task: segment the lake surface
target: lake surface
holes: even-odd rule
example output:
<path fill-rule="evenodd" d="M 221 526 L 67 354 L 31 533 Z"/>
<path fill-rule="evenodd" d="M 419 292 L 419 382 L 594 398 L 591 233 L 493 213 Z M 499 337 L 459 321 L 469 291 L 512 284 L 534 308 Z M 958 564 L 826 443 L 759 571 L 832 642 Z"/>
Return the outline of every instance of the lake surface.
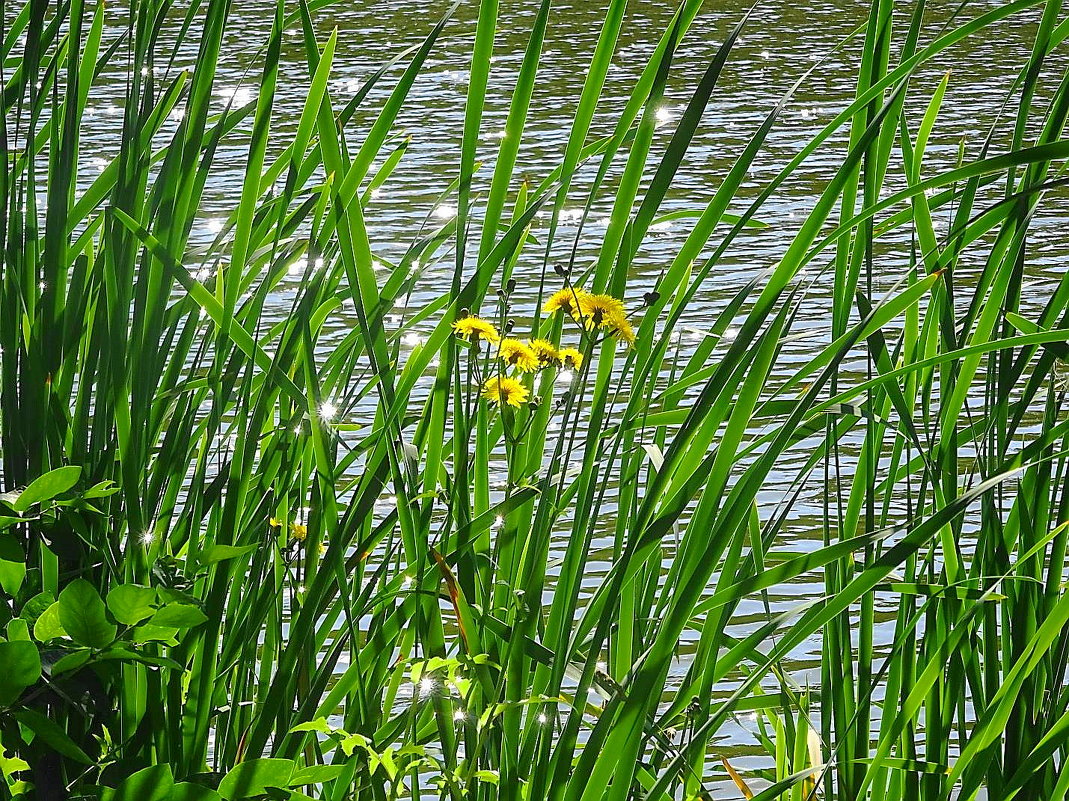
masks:
<path fill-rule="evenodd" d="M 825 58 L 783 115 L 740 195 L 751 200 L 789 158 L 852 99 L 860 39 L 837 54 L 831 53 L 867 17 L 867 4 L 848 0 L 775 1 L 760 3 L 735 50 L 662 212 L 702 209 L 758 124 L 796 79 Z M 367 208 L 369 231 L 375 256 L 394 263 L 428 223 L 449 217 L 451 198 L 436 208 L 438 197 L 458 175 L 467 68 L 478 3 L 463 2 L 410 95 L 399 125 L 412 140 L 403 162 Z M 956 162 L 961 147 L 968 158 L 975 158 L 991 126 L 998 124 L 993 153 L 1001 152 L 1011 120 L 997 120 L 1014 75 L 1028 57 L 1039 11 L 1033 10 L 953 49 L 949 56 L 924 68 L 913 83 L 909 109 L 915 119 L 944 73 L 953 67 L 943 113 L 929 144 L 927 176 Z M 564 2 L 555 5 L 516 175 L 539 182 L 559 163 L 589 56 L 599 35 L 603 2 Z M 841 159 L 843 136 L 836 136 L 781 188 L 757 216 L 769 227 L 743 235 L 713 269 L 689 312 L 680 348 L 693 344 L 728 298 L 758 271 L 773 266 Z M 331 91 L 338 107 L 379 65 L 423 39 L 452 3 L 434 0 L 419 4 L 391 0 L 337 4 L 316 15 L 322 39 L 337 25 L 340 36 Z M 537 2 L 533 0 L 503 0 L 486 110 L 487 125 L 474 192 L 484 192 Z M 710 2 L 679 47 L 653 157 L 658 158 L 694 83 L 746 7 L 740 3 Z M 593 133 L 606 135 L 675 6 L 669 2 L 631 2 Z M 270 30 L 271 9 L 262 3 L 237 0 L 225 48 L 227 66 L 218 83 L 218 109 L 230 98 L 247 103 L 259 71 L 257 48 Z M 1047 200 L 1034 222 L 1024 299 L 1038 309 L 1061 277 L 1067 252 L 1063 221 L 1067 209 L 1065 195 Z M 204 226 L 194 232 L 194 241 L 207 246 L 218 231 L 218 219 L 233 210 L 243 174 L 244 143 L 239 136 L 225 147 L 207 190 Z M 636 260 L 627 296 L 639 299 L 673 257 L 688 230 L 687 220 L 655 224 Z M 794 329 L 810 336 L 797 340 L 781 361 L 781 378 L 791 374 L 827 337 L 830 276 L 818 277 Z M 307 82 L 300 39 L 292 37 L 285 42 L 276 125 L 280 141 L 293 131 Z M 820 547 L 824 484 L 813 479 L 792 512 L 790 529 L 797 552 Z M 116 108 L 106 92 L 96 95 L 82 133 L 103 161 L 115 149 Z M 528 246 L 518 265 L 517 309 L 531 311 L 548 224 L 544 215 L 532 231 L 539 244 Z M 740 768 L 764 765 L 747 720 L 722 729 L 720 742 Z M 899 237 L 879 251 L 877 290 L 890 290 L 908 266 L 908 241 Z M 565 260 L 575 234 L 575 211 L 581 209 L 592 170 L 586 169 L 576 182 L 553 251 L 554 259 Z M 578 243 L 577 262 L 582 268 L 596 257 L 609 207 L 599 202 Z M 824 590 L 819 573 L 809 580 L 778 588 L 767 597 L 774 614 Z M 452 272 L 451 258 L 426 270 L 410 305 L 417 308 L 438 296 Z M 819 679 L 820 645 L 813 641 L 794 653 L 792 676 L 800 685 Z M 801 465 L 802 450 L 796 463 L 785 461 L 763 495 L 771 510 Z M 923 43 L 930 41 L 961 5 L 941 0 L 931 3 Z M 754 597 L 739 607 L 736 633 L 767 619 L 763 600 Z M 356 322 L 341 313 L 320 345 L 328 349 Z M 375 110 L 401 72 L 398 66 L 372 94 L 369 108 Z M 347 135 L 355 143 L 373 117 L 362 109 Z M 287 314 L 293 292 L 280 291 L 269 314 Z M 609 562 L 592 560 L 587 581 L 593 589 Z M 963 14 L 970 18 L 999 3 L 969 3 Z M 1049 67 L 1041 100 L 1058 79 Z M 611 525 L 594 547 L 611 547 Z M 192 52 L 179 59 L 179 66 L 192 66 Z M 901 175 L 891 174 L 891 185 L 901 186 Z"/>

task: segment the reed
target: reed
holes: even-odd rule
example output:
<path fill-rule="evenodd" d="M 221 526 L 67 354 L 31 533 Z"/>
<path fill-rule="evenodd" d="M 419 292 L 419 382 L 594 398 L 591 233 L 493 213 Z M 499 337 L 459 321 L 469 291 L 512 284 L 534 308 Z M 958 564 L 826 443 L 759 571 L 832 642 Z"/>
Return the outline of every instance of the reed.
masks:
<path fill-rule="evenodd" d="M 396 264 L 373 258 L 370 196 L 406 156 L 397 121 L 450 16 L 346 97 L 329 91 L 339 37 L 315 24 L 326 0 L 277 1 L 250 102 L 218 112 L 211 102 L 232 5 L 224 1 L 1 2 L 3 48 L 0 327 L 0 587 L 0 768 L 5 799 L 425 798 L 579 801 L 726 797 L 731 790 L 753 799 L 1063 799 L 1069 786 L 1066 553 L 1068 513 L 1064 360 L 1069 357 L 1069 281 L 1052 289 L 1037 320 L 1019 310 L 1029 275 L 1030 225 L 1046 197 L 1064 187 L 1069 80 L 1049 67 L 1069 31 L 1058 0 L 960 6 L 949 25 L 933 26 L 924 4 L 873 0 L 866 22 L 846 45 L 857 51 L 857 95 L 744 205 L 741 185 L 793 94 L 781 97 L 702 208 L 676 222 L 689 232 L 651 292 L 636 292 L 631 269 L 751 15 L 741 19 L 693 85 L 666 147 L 654 146 L 657 115 L 674 62 L 695 32 L 701 0 L 682 0 L 606 137 L 591 137 L 626 2 L 609 0 L 557 169 L 528 183 L 518 177 L 552 4 L 543 0 L 533 24 L 484 196 L 474 181 L 499 5 L 481 0 L 468 85 L 456 181 L 441 188 L 456 217 L 430 222 Z M 925 162 L 949 78 L 927 96 L 910 80 L 935 58 L 1039 14 L 1034 50 L 1004 99 L 1010 133 L 993 128 L 980 155 L 938 170 Z M 688 350 L 674 336 L 713 266 L 747 236 L 761 236 L 761 210 L 789 178 L 830 147 L 842 156 L 780 260 L 737 293 Z M 82 117 L 104 71 L 127 74 L 117 154 L 88 185 L 79 185 Z M 210 249 L 189 242 L 221 147 L 244 146 L 244 178 Z M 824 595 L 733 635 L 741 604 L 804 576 L 822 576 Z M 287 34 L 299 35 L 308 79 L 295 131 L 278 132 L 279 56 Z M 831 290 L 830 333 L 795 367 L 781 358 L 817 285 Z M 595 263 L 583 266 L 559 224 L 564 208 L 613 207 Z M 826 485 L 822 547 L 798 554 L 787 524 L 802 489 Z M 742 770 L 717 736 L 739 715 L 755 713 L 766 769 Z M 822 646 L 819 684 L 807 688 L 791 677 L 790 651 L 813 640 Z M 440 299 L 413 304 L 425 265 L 444 258 L 455 266 Z M 294 269 L 302 274 L 291 309 L 277 323 L 264 311 Z M 762 500 L 788 455 L 800 465 L 777 506 Z M 884 259 L 881 243 L 908 234 L 909 259 Z M 538 305 L 518 308 L 515 282 L 535 281 Z M 125 35 L 105 45 L 104 20 L 123 19 Z M 197 48 L 195 70 L 174 66 L 181 47 Z M 340 314 L 352 323 L 340 341 L 327 336 Z M 612 565 L 591 587 L 592 560 Z M 536 214 L 549 215 L 549 230 L 531 234 Z M 592 189 L 576 187 L 581 168 L 595 175 Z M 371 92 L 392 75 L 388 96 Z"/>

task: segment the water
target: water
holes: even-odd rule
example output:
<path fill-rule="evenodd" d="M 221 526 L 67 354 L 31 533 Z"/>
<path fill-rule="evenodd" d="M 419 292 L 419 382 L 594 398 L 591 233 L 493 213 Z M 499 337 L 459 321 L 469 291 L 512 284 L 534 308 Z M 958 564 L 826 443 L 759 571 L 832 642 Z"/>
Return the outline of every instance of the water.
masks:
<path fill-rule="evenodd" d="M 845 0 L 804 3 L 777 0 L 760 4 L 734 51 L 661 213 L 703 208 L 754 130 L 794 81 L 815 64 L 822 62 L 787 109 L 738 196 L 746 203 L 852 98 L 860 40 L 832 52 L 867 16 L 867 4 Z M 451 198 L 436 206 L 443 191 L 458 175 L 467 68 L 478 3 L 466 2 L 458 11 L 411 92 L 397 130 L 412 139 L 401 165 L 370 203 L 366 213 L 375 256 L 395 262 L 426 227 L 451 216 Z M 1005 143 L 1008 121 L 996 122 L 1013 76 L 1028 57 L 1039 11 L 1033 11 L 952 49 L 945 57 L 926 66 L 913 81 L 908 109 L 914 128 L 931 92 L 947 70 L 953 68 L 943 112 L 929 145 L 927 176 L 954 163 L 962 147 L 967 158 L 975 158 L 991 125 L 997 125 L 996 143 Z M 599 33 L 604 4 L 582 1 L 555 5 L 516 174 L 538 183 L 559 163 L 589 56 Z M 841 160 L 843 137 L 837 134 L 774 195 L 757 216 L 768 227 L 742 236 L 713 269 L 686 318 L 681 347 L 693 345 L 725 301 L 757 272 L 774 264 Z M 423 39 L 451 2 L 430 0 L 415 11 L 410 2 L 388 1 L 332 5 L 316 17 L 322 39 L 336 25 L 340 41 L 331 88 L 337 108 L 382 63 Z M 538 5 L 537 0 L 505 0 L 486 104 L 475 195 L 485 193 L 517 72 Z M 673 10 L 671 3 L 631 3 L 592 135 L 606 135 Z M 664 103 L 653 158 L 658 158 L 697 78 L 745 9 L 718 2 L 699 16 L 680 48 Z M 218 85 L 217 109 L 232 97 L 237 105 L 251 100 L 260 67 L 257 44 L 266 40 L 271 20 L 268 6 L 243 0 L 235 4 Z M 1024 303 L 1038 310 L 1060 278 L 1067 249 L 1061 233 L 1066 197 L 1051 196 L 1034 222 Z M 205 217 L 192 240 L 206 246 L 218 232 L 220 220 L 236 204 L 235 190 L 243 178 L 244 143 L 238 136 L 225 147 L 206 189 Z M 689 229 L 687 219 L 654 225 L 635 262 L 627 296 L 640 299 L 674 255 Z M 794 328 L 809 335 L 784 352 L 777 379 L 786 378 L 827 339 L 830 277 L 818 278 Z M 285 142 L 293 132 L 308 80 L 299 37 L 284 41 L 275 139 Z M 812 480 L 792 512 L 789 527 L 793 551 L 807 551 L 820 546 L 823 484 Z M 92 157 L 86 174 L 113 150 L 117 108 L 106 90 L 96 95 L 82 131 Z M 723 729 L 717 741 L 742 769 L 764 765 L 746 719 Z M 878 254 L 877 295 L 900 280 L 908 263 L 908 241 L 892 238 Z M 552 258 L 566 259 L 592 170 L 586 169 L 576 182 Z M 772 613 L 783 611 L 824 590 L 816 573 L 768 593 Z M 518 266 L 517 308 L 531 311 L 543 244 L 527 249 Z M 596 258 L 609 207 L 599 202 L 578 244 L 577 263 L 584 267 Z M 453 266 L 448 257 L 426 271 L 410 304 L 417 308 L 437 297 Z M 357 143 L 401 71 L 395 67 L 347 130 L 350 143 Z M 812 642 L 793 653 L 792 677 L 802 685 L 819 677 L 819 643 Z M 800 467 L 803 449 L 795 449 L 764 490 L 771 508 Z M 739 607 L 734 633 L 742 633 L 767 619 L 763 601 L 754 597 Z M 930 3 L 923 46 L 958 7 L 957 0 Z M 329 350 L 355 323 L 343 313 L 332 318 L 320 346 Z M 609 563 L 607 558 L 592 558 L 587 587 L 594 588 Z M 292 294 L 278 293 L 268 315 L 277 318 L 288 311 Z M 542 244 L 548 220 L 541 217 L 533 234 Z M 970 17 L 998 3 L 970 4 Z M 178 67 L 192 67 L 192 51 L 180 56 Z M 892 630 L 886 627 L 877 645 L 886 645 Z M 594 546 L 611 546 L 611 531 Z M 889 184 L 902 186 L 901 174 L 891 174 Z"/>

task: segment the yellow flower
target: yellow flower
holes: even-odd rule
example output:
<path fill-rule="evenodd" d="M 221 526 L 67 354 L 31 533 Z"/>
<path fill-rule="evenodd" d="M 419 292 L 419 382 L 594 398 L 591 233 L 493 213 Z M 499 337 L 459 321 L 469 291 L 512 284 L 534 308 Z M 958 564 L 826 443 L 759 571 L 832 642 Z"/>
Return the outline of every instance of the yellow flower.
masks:
<path fill-rule="evenodd" d="M 519 408 L 528 399 L 528 390 L 523 384 L 514 378 L 506 377 L 493 377 L 485 382 L 482 389 L 482 395 L 487 401 L 498 404 L 503 403 Z"/>
<path fill-rule="evenodd" d="M 559 290 L 549 297 L 543 307 L 543 313 L 548 314 L 561 310 L 572 316 L 576 316 L 583 298 L 588 294 L 580 288 L 568 288 Z"/>
<path fill-rule="evenodd" d="M 538 369 L 540 360 L 532 348 L 528 345 L 516 339 L 504 339 L 499 346 L 499 356 L 503 362 L 524 372 L 530 372 Z"/>
<path fill-rule="evenodd" d="M 627 345 L 630 346 L 635 342 L 636 336 L 630 323 L 624 316 L 610 318 L 607 325 L 612 334 Z"/>
<path fill-rule="evenodd" d="M 307 536 L 307 526 L 303 524 L 293 523 L 290 528 L 292 538 L 298 541 L 304 541 Z"/>
<path fill-rule="evenodd" d="M 592 329 L 598 327 L 612 327 L 611 321 L 618 318 L 622 320 L 625 316 L 625 310 L 621 301 L 611 296 L 602 294 L 585 295 L 580 298 L 580 313 L 587 328 Z"/>
<path fill-rule="evenodd" d="M 270 527 L 275 528 L 280 528 L 282 525 L 282 519 L 275 517 L 271 517 L 269 523 Z"/>
<path fill-rule="evenodd" d="M 456 321 L 452 325 L 454 334 L 463 339 L 474 341 L 484 339 L 490 342 L 497 342 L 500 338 L 499 331 L 489 322 L 473 315 Z"/>
<path fill-rule="evenodd" d="M 581 367 L 583 360 L 583 355 L 577 348 L 568 347 L 560 349 L 558 353 L 558 359 L 563 366 L 574 369 Z"/>
<path fill-rule="evenodd" d="M 543 339 L 535 339 L 530 342 L 530 348 L 534 353 L 538 360 L 540 367 L 546 367 L 559 361 L 559 355 L 555 346 L 547 340 Z"/>

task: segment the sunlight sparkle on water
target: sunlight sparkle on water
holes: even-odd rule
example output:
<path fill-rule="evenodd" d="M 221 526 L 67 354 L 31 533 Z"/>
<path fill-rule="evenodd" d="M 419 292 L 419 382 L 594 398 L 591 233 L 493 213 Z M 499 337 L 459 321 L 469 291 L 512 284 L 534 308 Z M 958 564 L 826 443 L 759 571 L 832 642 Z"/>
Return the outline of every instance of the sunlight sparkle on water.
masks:
<path fill-rule="evenodd" d="M 304 257 L 290 264 L 287 270 L 287 274 L 292 277 L 300 275 L 307 270 L 309 263 L 308 257 Z M 324 262 L 321 257 L 317 257 L 313 264 L 314 268 L 318 270 L 323 267 Z"/>
<path fill-rule="evenodd" d="M 325 401 L 319 405 L 319 417 L 325 422 L 330 422 L 338 415 L 338 407 L 333 402 Z"/>
<path fill-rule="evenodd" d="M 256 95 L 251 88 L 243 86 L 237 87 L 222 87 L 216 92 L 216 96 L 225 103 L 228 103 L 236 107 L 240 107 L 252 102 Z"/>
<path fill-rule="evenodd" d="M 656 110 L 654 115 L 657 126 L 665 125 L 674 119 L 674 115 L 671 109 L 665 105 Z"/>

